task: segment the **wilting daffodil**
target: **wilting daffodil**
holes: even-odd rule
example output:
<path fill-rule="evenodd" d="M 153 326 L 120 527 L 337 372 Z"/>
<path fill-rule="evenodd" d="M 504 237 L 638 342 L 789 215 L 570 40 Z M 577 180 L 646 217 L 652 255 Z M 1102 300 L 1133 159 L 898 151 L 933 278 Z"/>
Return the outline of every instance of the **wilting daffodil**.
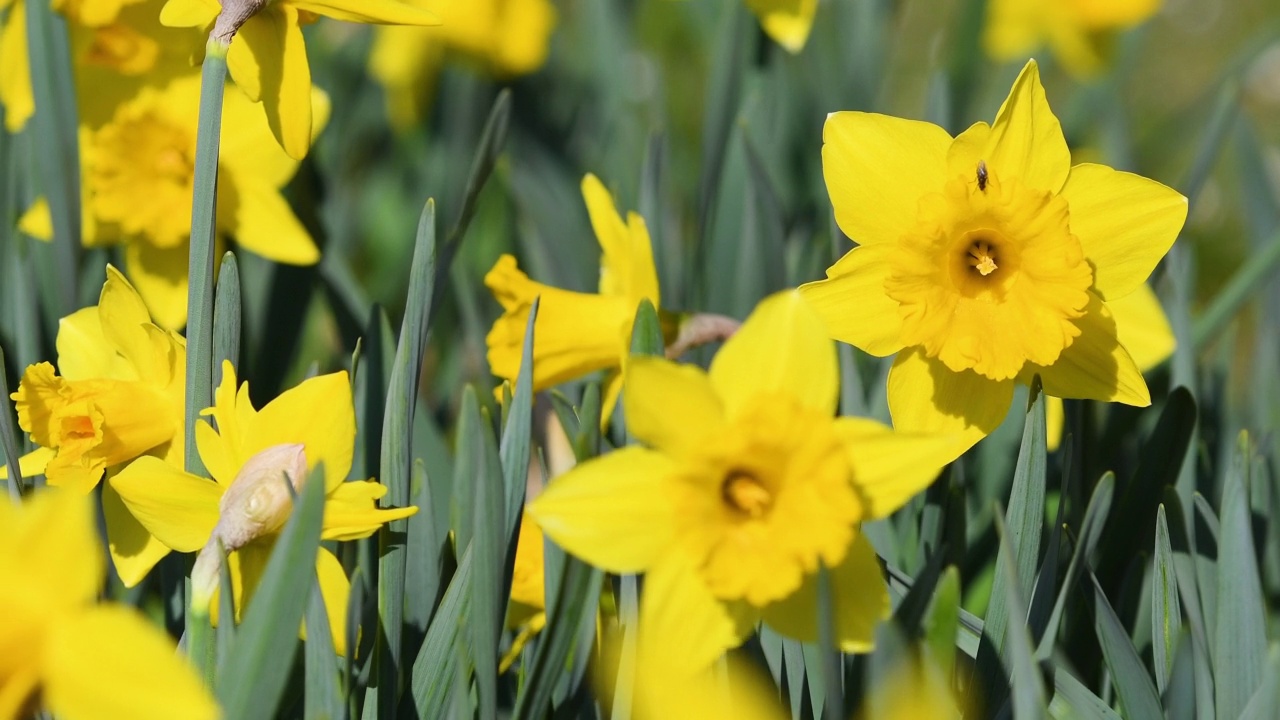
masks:
<path fill-rule="evenodd" d="M 878 357 L 898 353 L 888 379 L 888 400 L 895 427 L 911 431 L 965 433 L 958 454 L 997 427 L 1009 409 L 1015 384 L 1040 374 L 1047 395 L 1149 405 L 1149 393 L 1139 368 L 1124 345 L 1109 303 L 1137 291 L 1178 235 L 1187 213 L 1187 199 L 1155 181 L 1095 164 L 1072 165 L 1060 124 L 1049 109 L 1034 60 L 1026 65 L 992 125 L 977 123 L 954 139 L 932 124 L 866 113 L 840 112 L 827 117 L 822 166 L 839 228 L 859 245 L 827 270 L 827 279 L 800 288 L 824 319 L 831 335 Z"/>
<path fill-rule="evenodd" d="M 96 602 L 106 575 L 91 497 L 57 488 L 37 493 L 19 505 L 0 497 L 0 613 L 0 717 L 6 720 L 31 716 L 39 707 L 68 720 L 95 718 L 122 718 L 160 720 L 179 716 L 193 720 L 215 720 L 220 710 L 196 673 L 175 650 L 173 641 L 130 606 Z"/>
<path fill-rule="evenodd" d="M 428 26 L 440 24 L 434 14 L 397 0 L 228 0 L 168 0 L 161 13 L 161 23 L 173 27 L 194 27 L 213 32 L 213 40 L 226 48 L 228 70 L 238 87 L 254 102 L 262 102 L 272 134 L 288 155 L 298 161 L 305 156 L 313 140 L 310 70 L 301 26 L 323 16 L 350 22 Z"/>
<path fill-rule="evenodd" d="M 1101 69 L 1115 32 L 1141 24 L 1155 14 L 1162 4 L 1160 0 L 990 0 L 983 40 L 988 55 L 1000 60 L 1010 60 L 1025 56 L 1046 44 L 1066 69 L 1077 76 L 1092 75 Z"/>
<path fill-rule="evenodd" d="M 370 72 L 386 91 L 388 112 L 392 124 L 401 129 L 415 125 L 423 119 L 439 68 L 446 54 L 454 54 L 498 79 L 507 79 L 532 73 L 540 68 L 547 58 L 550 38 L 556 22 L 555 6 L 548 0 L 470 0 L 463 2 L 444 0 L 406 0 L 409 4 L 428 10 L 441 18 L 441 25 L 435 29 L 388 25 L 377 28 L 369 60 Z"/>
<path fill-rule="evenodd" d="M 377 510 L 374 503 L 386 493 L 386 487 L 374 481 L 344 482 L 351 467 L 355 438 L 354 405 L 347 373 L 341 372 L 310 378 L 256 411 L 249 400 L 247 382 L 237 390 L 234 367 L 224 360 L 214 407 L 205 411 L 217 425 L 202 421 L 195 429 L 200 457 L 213 479 L 199 478 L 153 457 L 137 460 L 109 481 L 138 520 L 169 548 L 181 552 L 197 552 L 219 541 L 227 551 L 237 614 L 255 591 L 278 533 L 288 516 L 291 500 L 284 478 L 299 489 L 316 466 L 323 462 L 326 491 L 322 539 L 349 540 L 370 536 L 384 523 L 415 514 L 416 507 Z M 345 622 L 349 583 L 340 562 L 323 546 L 317 554 L 317 572 L 338 653 L 345 652 Z M 210 574 L 199 572 L 209 564 L 198 562 L 193 574 L 193 605 L 217 615 L 217 565 Z"/>
<path fill-rule="evenodd" d="M 954 438 L 904 435 L 871 420 L 835 417 L 839 378 L 834 345 L 826 336 L 821 320 L 794 291 L 767 297 L 714 358 L 709 373 L 658 358 L 634 357 L 629 361 L 624 405 L 628 432 L 650 447 L 631 446 L 582 464 L 551 484 L 528 508 L 545 533 L 567 551 L 613 573 L 646 573 L 640 620 L 642 633 L 680 638 L 689 669 L 703 668 L 726 650 L 738 645 L 761 619 L 780 633 L 806 640 L 816 640 L 817 572 L 821 564 L 830 569 L 836 600 L 835 635 L 842 650 L 856 652 L 871 648 L 875 625 L 890 611 L 887 590 L 872 548 L 859 531 L 860 522 L 886 516 L 929 484 L 947 459 Z"/>
<path fill-rule="evenodd" d="M 635 312 L 643 299 L 659 307 L 659 288 L 648 231 L 642 217 L 632 211 L 623 222 L 606 187 L 593 175 L 587 174 L 581 185 L 593 229 L 602 249 L 599 294 L 566 291 L 535 282 L 518 269 L 514 256 L 502 255 L 485 277 L 485 283 L 505 310 L 486 337 L 489 365 L 494 375 L 513 382 L 518 374 L 529 310 L 535 298 L 541 297 L 535 331 L 534 390 L 541 390 L 598 370 L 610 370 L 606 388 L 603 418 L 609 418 L 622 385 L 621 367 L 628 352 Z"/>
<path fill-rule="evenodd" d="M 745 0 L 747 6 L 757 17 L 766 34 L 777 43 L 791 53 L 799 53 L 807 42 L 818 6 L 818 0 Z"/>

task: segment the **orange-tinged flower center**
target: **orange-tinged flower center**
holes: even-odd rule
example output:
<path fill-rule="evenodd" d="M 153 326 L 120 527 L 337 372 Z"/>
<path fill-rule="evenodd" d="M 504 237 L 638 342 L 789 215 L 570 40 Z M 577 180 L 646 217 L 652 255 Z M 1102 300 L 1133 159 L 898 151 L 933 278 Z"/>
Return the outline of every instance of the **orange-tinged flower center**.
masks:
<path fill-rule="evenodd" d="M 675 478 L 676 543 L 690 553 L 712 593 L 723 600 L 744 600 L 759 607 L 794 593 L 806 575 L 815 572 L 820 562 L 832 567 L 844 558 L 862 509 L 851 483 L 851 472 L 844 449 L 834 433 L 831 418 L 797 405 L 789 396 L 762 396 L 738 413 L 723 433 L 705 446 Z"/>
<path fill-rule="evenodd" d="M 997 170 L 980 161 L 974 173 L 951 180 L 941 192 L 922 198 L 916 227 L 901 238 L 884 291 L 898 303 L 903 320 L 903 344 L 922 347 L 929 356 L 941 359 L 951 371 L 973 370 L 996 381 L 1015 377 L 1025 364 L 1052 365 L 1080 332 L 1072 321 L 1083 314 L 1093 277 L 1079 242 L 1070 229 L 1068 204 L 1064 198 L 1025 186 L 1015 178 L 1002 181 Z"/>

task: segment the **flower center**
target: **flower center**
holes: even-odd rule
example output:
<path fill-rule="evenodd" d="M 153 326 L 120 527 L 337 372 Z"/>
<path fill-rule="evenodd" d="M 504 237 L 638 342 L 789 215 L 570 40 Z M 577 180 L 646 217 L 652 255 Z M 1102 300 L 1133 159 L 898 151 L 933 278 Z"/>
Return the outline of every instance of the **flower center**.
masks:
<path fill-rule="evenodd" d="M 721 486 L 721 494 L 726 505 L 735 512 L 750 518 L 756 519 L 765 515 L 773 504 L 773 496 L 761 481 L 749 471 L 734 469 L 727 474 Z"/>
<path fill-rule="evenodd" d="M 1001 179 L 997 169 L 979 161 L 974 172 L 949 181 L 942 192 L 922 198 L 916 228 L 901 237 L 884 290 L 899 303 L 905 346 L 921 347 L 929 357 L 937 357 L 953 372 L 973 370 L 995 381 L 1016 377 L 1025 364 L 1052 365 L 1080 332 L 1072 321 L 1083 314 L 1093 276 L 1077 238 L 1071 233 L 1066 199 L 1022 185 L 1015 179 Z"/>

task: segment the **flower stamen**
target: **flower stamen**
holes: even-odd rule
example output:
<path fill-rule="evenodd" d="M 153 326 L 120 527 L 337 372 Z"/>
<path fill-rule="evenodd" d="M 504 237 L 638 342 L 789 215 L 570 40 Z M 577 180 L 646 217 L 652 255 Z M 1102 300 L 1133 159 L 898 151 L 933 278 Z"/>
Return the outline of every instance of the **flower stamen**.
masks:
<path fill-rule="evenodd" d="M 773 495 L 755 475 L 745 470 L 732 470 L 725 478 L 721 486 L 721 494 L 726 505 L 736 513 L 754 519 L 759 518 L 766 514 L 773 504 Z"/>
<path fill-rule="evenodd" d="M 987 276 L 999 268 L 995 261 L 995 255 L 993 247 L 985 240 L 980 239 L 974 242 L 970 247 L 968 251 L 970 258 L 970 265 L 976 269 L 983 277 Z"/>

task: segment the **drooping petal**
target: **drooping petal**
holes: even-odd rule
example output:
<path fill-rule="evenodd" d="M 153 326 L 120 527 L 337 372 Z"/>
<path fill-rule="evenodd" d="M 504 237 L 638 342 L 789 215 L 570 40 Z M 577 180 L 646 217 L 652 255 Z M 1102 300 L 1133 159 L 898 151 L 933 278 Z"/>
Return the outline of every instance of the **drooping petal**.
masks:
<path fill-rule="evenodd" d="M 570 553 L 611 572 L 622 573 L 642 572 L 651 567 L 671 544 L 673 509 L 666 484 L 668 476 L 677 468 L 674 462 L 660 453 L 631 445 L 579 465 L 551 483 L 527 508 L 545 534 Z"/>
<path fill-rule="evenodd" d="M 592 227 L 602 251 L 599 294 L 637 299 L 648 298 L 656 307 L 660 304 L 658 287 L 649 234 L 642 218 L 632 214 L 630 224 L 623 221 L 609 192 L 595 175 L 587 174 L 580 185 Z"/>
<path fill-rule="evenodd" d="M 181 471 L 156 458 L 147 456 L 136 460 L 119 473 L 108 480 L 133 516 L 153 535 L 171 549 L 181 552 L 193 552 L 199 550 L 208 540 L 218 520 L 222 488 L 216 483 Z"/>
<path fill-rule="evenodd" d="M 395 0 L 287 0 L 288 4 L 294 7 L 338 20 L 361 23 L 427 26 L 436 26 L 441 24 L 440 20 L 435 14 L 409 3 Z"/>
<path fill-rule="evenodd" d="M 285 153 L 273 136 L 262 109 L 247 99 L 244 93 L 229 92 L 225 94 L 219 162 L 222 171 L 236 178 L 250 178 L 275 190 L 284 187 L 297 171 L 298 161 Z M 328 95 L 320 89 L 313 87 L 311 93 L 312 115 L 312 142 L 323 129 L 329 118 L 331 107 Z"/>
<path fill-rule="evenodd" d="M 170 552 L 170 548 L 158 540 L 131 514 L 109 479 L 103 487 L 102 502 L 105 519 L 108 548 L 118 575 L 127 587 L 135 587 L 160 560 Z"/>
<path fill-rule="evenodd" d="M 43 695 L 46 706 L 59 716 L 70 718 L 113 717 L 143 720 L 168 720 L 177 714 L 192 720 L 213 720 L 219 716 L 218 706 L 193 668 L 186 663 L 185 655 L 175 652 L 175 644 L 164 632 L 148 622 L 134 609 L 119 605 L 109 604 L 89 608 L 54 625 L 42 656 Z"/>
<path fill-rule="evenodd" d="M 1078 238 L 1086 256 L 1094 268 L 1095 289 L 1107 302 L 1124 297 L 1144 283 L 1158 262 L 1164 257 L 1181 231 L 1188 212 L 1187 199 L 1177 192 L 1153 180 L 1100 165 L 1082 164 L 1072 168 L 1061 194 L 1069 202 L 1071 230 Z"/>
<path fill-rule="evenodd" d="M 890 258 L 896 250 L 896 245 L 884 243 L 857 247 L 847 253 L 827 271 L 827 279 L 803 284 L 799 289 L 804 298 L 822 318 L 832 338 L 855 346 L 870 354 L 883 357 L 902 350 L 901 334 L 902 322 L 898 303 L 885 293 L 884 284 L 892 268 Z"/>
<path fill-rule="evenodd" d="M 711 382 L 724 405 L 726 417 L 733 418 L 740 410 L 762 394 L 783 395 L 801 406 L 828 415 L 835 412 L 838 389 L 838 369 L 834 345 L 828 337 L 822 319 L 797 291 L 784 291 L 764 299 L 715 356 L 709 372 Z"/>
<path fill-rule="evenodd" d="M 835 638 L 841 651 L 851 653 L 869 652 L 874 646 L 875 628 L 880 621 L 888 618 L 891 610 L 889 595 L 875 552 L 863 535 L 857 534 L 843 562 L 830 570 L 835 626 Z M 779 633 L 807 642 L 818 640 L 818 619 L 817 574 L 808 576 L 798 592 L 763 609 L 763 621 Z"/>
<path fill-rule="evenodd" d="M 701 447 L 706 436 L 718 431 L 724 425 L 724 409 L 706 373 L 696 366 L 677 364 L 660 358 L 634 357 L 629 362 L 624 398 L 628 433 L 648 445 L 674 457 L 687 456 Z"/>
<path fill-rule="evenodd" d="M 972 371 L 953 372 L 937 358 L 927 358 L 920 349 L 913 348 L 899 353 L 889 373 L 887 390 L 888 402 L 895 429 L 908 432 L 950 435 L 959 434 L 956 456 L 999 426 L 1007 414 L 1013 397 L 1015 380 L 993 381 Z"/>
<path fill-rule="evenodd" d="M 313 471 L 319 463 L 324 462 L 326 489 L 330 492 L 345 480 L 351 468 L 355 439 L 354 406 L 348 373 L 342 371 L 310 378 L 284 392 L 261 409 L 245 432 L 241 451 L 246 458 L 272 446 L 301 442 L 305 449 L 308 471 Z"/>
<path fill-rule="evenodd" d="M 272 134 L 287 154 L 294 159 L 302 159 L 309 148 L 312 133 L 311 120 L 311 89 L 310 72 L 296 9 L 286 3 L 267 7 L 253 16 L 240 28 L 228 54 L 228 66 L 233 78 L 252 100 L 262 102 Z"/>
<path fill-rule="evenodd" d="M 800 52 L 805 45 L 811 30 L 818 5 L 818 0 L 747 0 L 747 5 L 757 16 L 766 34 L 789 52 L 795 54 Z"/>
<path fill-rule="evenodd" d="M 414 515 L 419 510 L 415 507 L 380 509 L 376 507 L 376 501 L 386 494 L 387 486 L 371 481 L 352 481 L 339 484 L 325 499 L 322 538 L 328 540 L 351 540 L 367 537 L 378 530 L 385 523 Z"/>
<path fill-rule="evenodd" d="M 1024 378 L 1039 372 L 1047 394 L 1068 399 L 1088 399 L 1117 402 L 1140 407 L 1151 405 L 1149 391 L 1139 368 L 1117 338 L 1115 320 L 1105 302 L 1091 293 L 1090 304 L 1084 316 L 1075 320 L 1082 333 L 1063 353 L 1054 365 L 1046 368 L 1029 366 L 1023 373 Z"/>
<path fill-rule="evenodd" d="M 870 419 L 845 417 L 836 419 L 835 426 L 837 434 L 845 448 L 853 473 L 853 485 L 863 505 L 866 520 L 886 517 L 932 483 L 946 464 L 957 457 L 967 446 L 962 446 L 964 435 L 940 435 L 899 432 Z"/>
<path fill-rule="evenodd" d="M 336 654 L 345 657 L 347 636 L 346 621 L 348 600 L 350 593 L 350 584 L 342 565 L 334 555 L 324 547 L 319 547 L 317 554 L 316 570 L 318 582 L 325 605 Z"/>
<path fill-rule="evenodd" d="M 863 112 L 837 112 L 829 115 L 824 126 L 823 173 L 838 225 L 845 234 L 860 245 L 894 242 L 915 225 L 920 197 L 940 190 L 945 180 L 946 154 L 951 138 L 942 128 L 928 123 Z"/>
<path fill-rule="evenodd" d="M 1147 370 L 1162 362 L 1174 353 L 1176 341 L 1167 317 L 1154 291 L 1144 282 L 1132 292 L 1119 299 L 1106 301 L 1107 306 L 1112 312 L 1116 326 L 1116 333 L 1119 341 L 1140 369 Z"/>
<path fill-rule="evenodd" d="M 256 254 L 279 263 L 302 266 L 313 265 L 320 259 L 320 252 L 310 234 L 302 224 L 278 190 L 268 184 L 244 175 L 228 175 L 226 188 L 233 191 L 219 195 L 219 205 L 226 208 L 228 229 L 240 245 Z"/>
<path fill-rule="evenodd" d="M 683 551 L 676 549 L 667 554 L 646 573 L 639 620 L 641 653 L 646 653 L 645 646 L 681 647 L 681 654 L 670 658 L 673 670 L 681 675 L 703 671 L 727 651 L 738 646 L 751 632 L 759 617 L 759 612 L 744 602 L 724 602 L 713 596 Z"/>
<path fill-rule="evenodd" d="M 144 300 L 155 323 L 164 328 L 172 330 L 179 329 L 186 325 L 188 283 L 187 279 L 189 247 L 185 242 L 174 248 L 160 248 L 148 242 L 133 242 L 125 244 L 125 262 L 137 290 Z"/>
<path fill-rule="evenodd" d="M 1049 107 L 1040 79 L 1037 62 L 1031 59 L 1024 67 L 999 111 L 989 137 L 986 162 L 992 171 L 1008 181 L 1016 180 L 1031 188 L 1056 193 L 1063 187 L 1070 171 L 1070 154 L 1058 120 Z"/>

